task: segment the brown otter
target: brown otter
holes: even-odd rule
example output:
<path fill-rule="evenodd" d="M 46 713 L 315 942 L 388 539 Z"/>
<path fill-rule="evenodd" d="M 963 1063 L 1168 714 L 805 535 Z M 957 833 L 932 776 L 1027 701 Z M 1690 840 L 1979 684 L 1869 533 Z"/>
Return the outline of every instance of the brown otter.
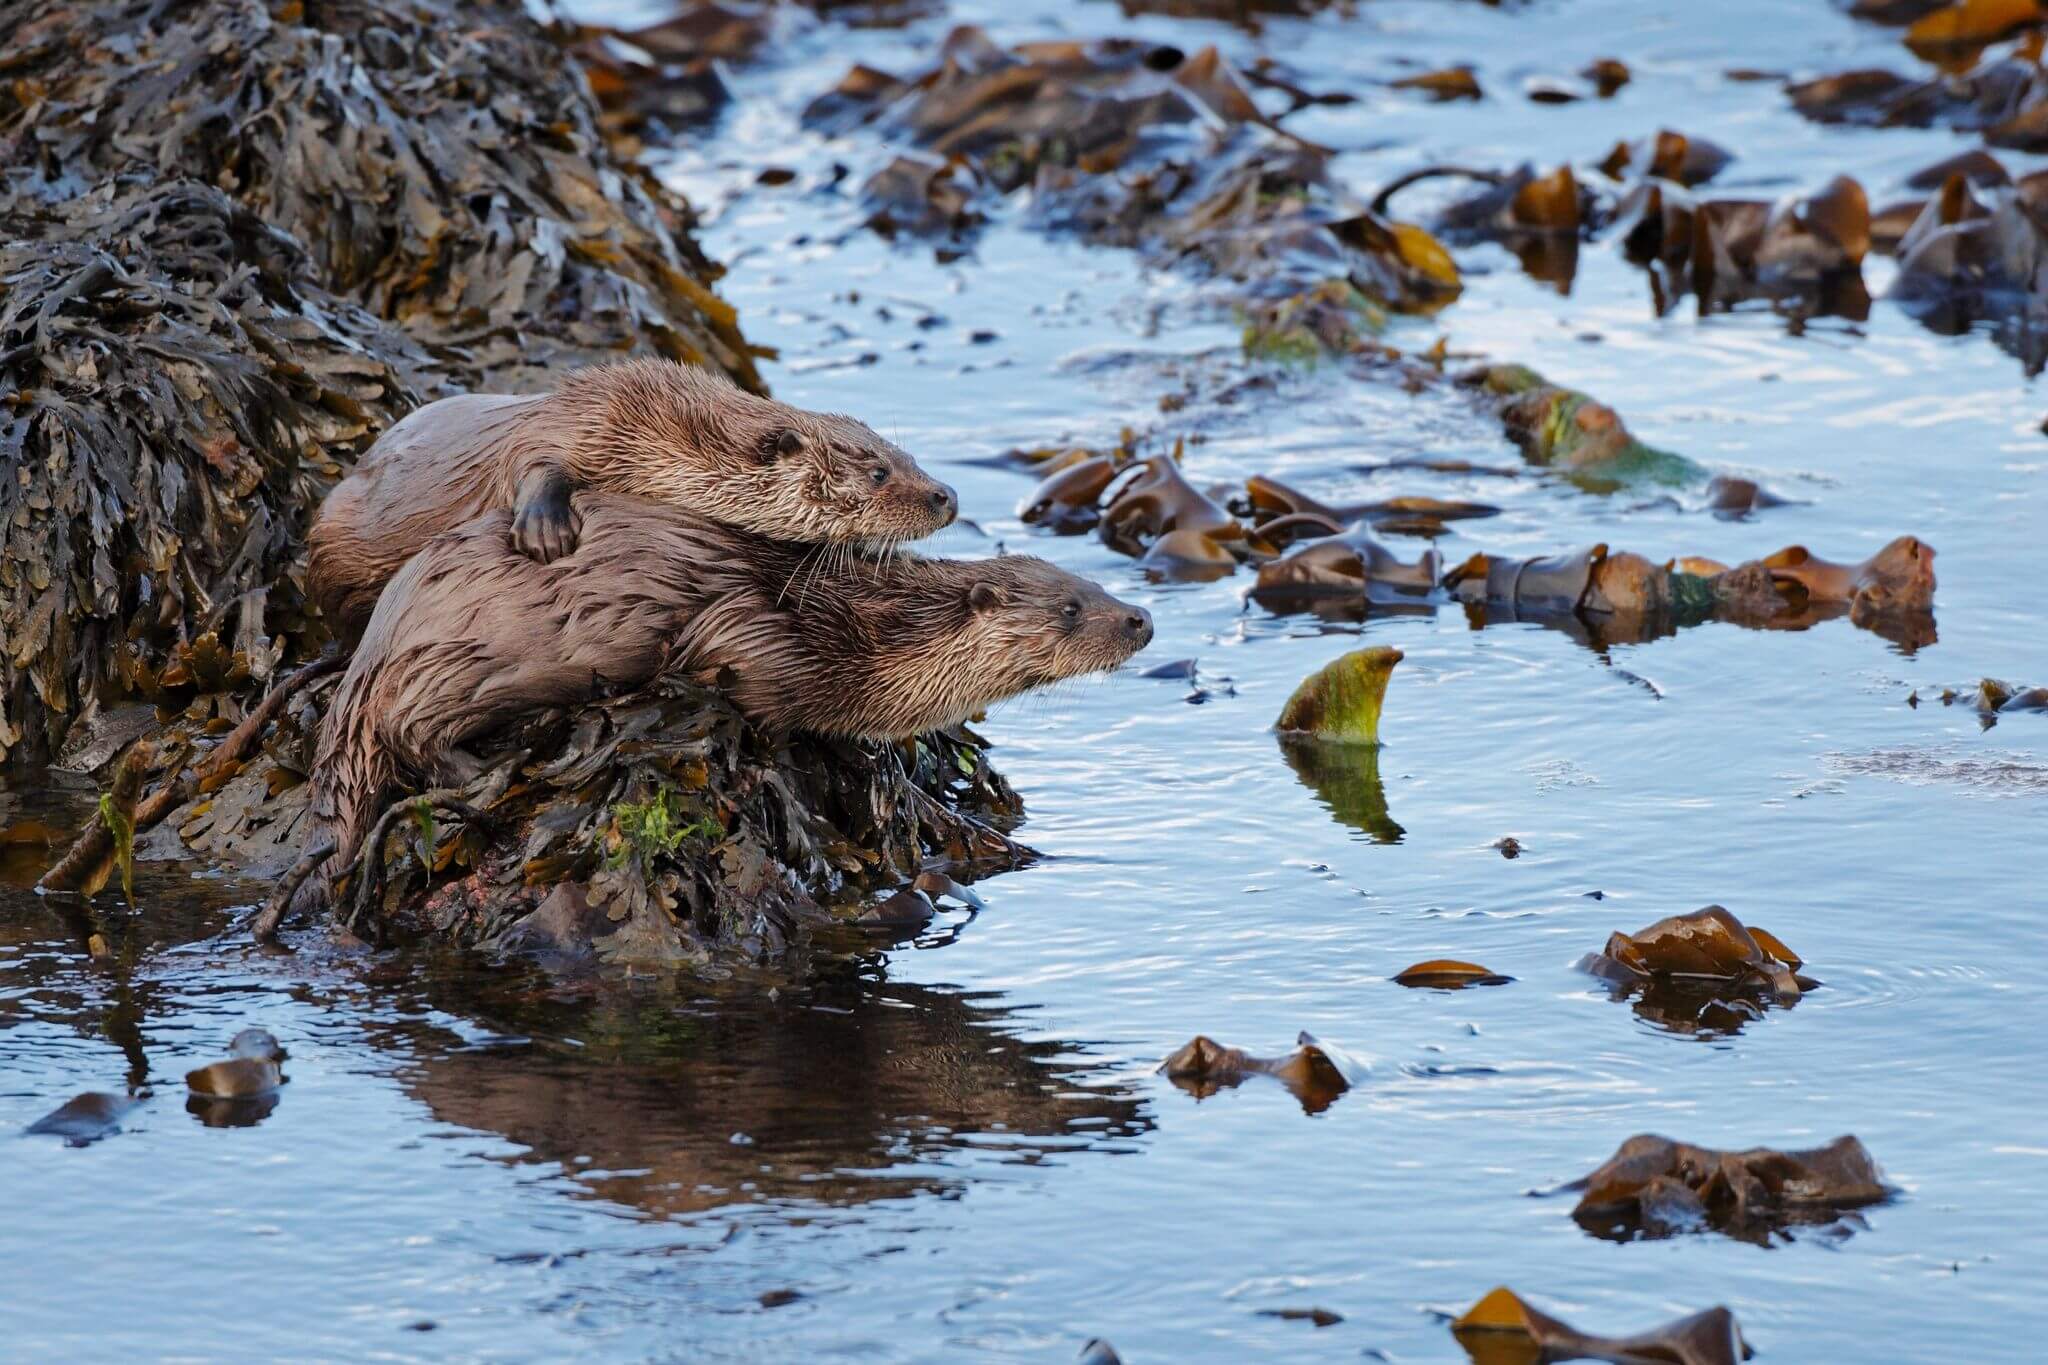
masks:
<path fill-rule="evenodd" d="M 573 554 L 543 565 L 510 548 L 511 513 L 495 511 L 436 538 L 399 571 L 381 597 L 323 724 L 312 779 L 310 848 L 331 835 L 338 847 L 329 869 L 344 866 L 375 819 L 383 793 L 403 772 L 457 780 L 477 771 L 463 744 L 526 713 L 645 683 L 665 668 L 720 682 L 744 713 L 766 729 L 899 739 L 954 724 L 990 704 L 1050 682 L 1114 668 L 1150 641 L 1150 615 L 1044 560 L 1019 555 L 967 562 L 790 545 L 629 497 L 587 492 L 577 496 L 583 531 Z M 302 909 L 324 899 L 325 877 L 314 877 L 301 894 Z"/>
<path fill-rule="evenodd" d="M 337 633 L 350 640 L 362 631 L 385 584 L 429 539 L 492 509 L 509 509 L 512 542 L 521 552 L 545 564 L 573 550 L 579 526 L 571 495 L 579 486 L 637 495 L 726 524 L 795 542 L 880 544 L 921 538 L 951 523 L 957 508 L 952 489 L 928 476 L 909 455 L 852 417 L 813 413 L 743 391 L 709 371 L 662 360 L 636 359 L 576 372 L 554 393 L 537 397 L 469 395 L 441 399 L 411 413 L 383 434 L 325 501 L 310 532 L 309 592 Z"/>

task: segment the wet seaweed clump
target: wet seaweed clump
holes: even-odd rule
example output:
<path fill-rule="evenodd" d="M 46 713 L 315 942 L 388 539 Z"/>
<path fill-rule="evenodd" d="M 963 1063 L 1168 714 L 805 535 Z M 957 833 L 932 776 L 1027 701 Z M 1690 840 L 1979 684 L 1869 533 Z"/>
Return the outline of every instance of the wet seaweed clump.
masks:
<path fill-rule="evenodd" d="M 324 288 L 300 244 L 218 190 L 186 179 L 132 188 L 116 185 L 49 206 L 18 196 L 1 203 L 0 385 L 10 393 L 0 431 L 0 459 L 11 473 L 0 493 L 5 532 L 0 588 L 7 649 L 0 665 L 0 754 L 53 755 L 76 726 L 122 698 L 166 702 L 188 676 L 232 657 L 246 684 L 262 685 L 284 654 L 316 645 L 321 633 L 302 608 L 303 533 L 314 507 L 376 433 L 436 388 L 436 367 L 409 336 Z"/>
<path fill-rule="evenodd" d="M 1791 1151 L 1763 1148 L 1722 1152 L 1647 1134 L 1629 1138 L 1595 1171 L 1568 1187 L 1582 1194 L 1571 1216 L 1592 1235 L 1616 1241 L 1667 1237 L 1708 1230 L 1762 1245 L 1798 1226 L 1839 1225 L 1850 1211 L 1888 1199 L 1892 1192 L 1865 1146 L 1853 1136 L 1842 1136 L 1819 1148 Z"/>
<path fill-rule="evenodd" d="M 528 720 L 479 750 L 484 770 L 465 788 L 418 791 L 392 802 L 336 890 L 335 916 L 351 932 L 378 942 L 421 938 L 540 958 L 552 965 L 688 966 L 722 971 L 721 962 L 777 959 L 817 943 L 834 946 L 833 925 L 846 924 L 845 946 L 866 945 L 857 933 L 866 900 L 944 873 L 937 886 L 1020 865 L 1032 855 L 1004 833 L 1021 819 L 1022 803 L 986 762 L 984 741 L 962 728 L 896 745 L 801 738 L 779 745 L 765 739 L 715 690 L 666 679 L 615 700 Z M 220 820 L 215 808 L 188 812 L 212 848 L 241 848 L 255 829 Z M 271 928 L 317 860 L 307 856 L 282 881 L 266 909 Z M 261 760 L 244 773 L 245 793 L 222 790 L 231 806 L 272 782 Z M 255 799 L 242 807 L 268 830 L 278 827 L 279 804 Z"/>
<path fill-rule="evenodd" d="M 1616 1000 L 1628 1000 L 1639 1016 L 1671 1032 L 1715 1036 L 1735 1033 L 1771 1008 L 1791 1008 L 1822 983 L 1800 972 L 1805 963 L 1772 934 L 1746 924 L 1719 905 L 1663 919 L 1635 933 L 1614 932 L 1601 952 L 1585 955 L 1578 968 L 1608 983 Z"/>
<path fill-rule="evenodd" d="M 611 149 L 579 68 L 522 6 L 425 0 L 165 6 L 144 0 L 26 0 L 9 11 L 9 44 L 0 65 L 0 279 L 0 387 L 8 396 L 0 449 L 10 470 L 0 584 L 7 647 L 0 662 L 0 755 L 40 759 L 59 749 L 73 724 L 127 698 L 150 699 L 174 653 L 210 637 L 245 666 L 247 691 L 320 640 L 301 607 L 303 529 L 319 499 L 375 435 L 417 403 L 454 388 L 533 389 L 563 366 L 643 350 L 721 368 L 746 386 L 760 383 L 732 310 L 709 290 L 719 271 L 693 244 L 689 207 Z"/>
<path fill-rule="evenodd" d="M 1941 688 L 1934 696 L 1944 706 L 1964 706 L 1977 714 L 1982 728 L 1987 730 L 1996 725 L 2002 716 L 2024 713 L 2048 714 L 2048 687 L 2016 685 L 2000 679 L 1986 677 L 1971 686 Z M 1921 703 L 1918 690 L 1908 696 L 1908 703 L 1916 707 Z"/>
<path fill-rule="evenodd" d="M 1158 1069 L 1177 1087 L 1199 1099 L 1208 1098 L 1223 1089 L 1236 1087 L 1252 1076 L 1276 1077 L 1300 1102 L 1305 1113 L 1320 1114 L 1346 1092 L 1363 1081 L 1369 1069 L 1364 1062 L 1303 1032 L 1299 1035 L 1296 1050 L 1282 1057 L 1259 1057 L 1199 1034 L 1163 1061 Z"/>
<path fill-rule="evenodd" d="M 1669 1362 L 1673 1365 L 1735 1365 L 1753 1356 L 1731 1311 L 1719 1306 L 1627 1337 L 1587 1334 L 1539 1310 L 1505 1287 L 1496 1287 L 1450 1324 L 1453 1335 L 1475 1365 L 1524 1365 L 1575 1360 L 1626 1362 Z"/>
<path fill-rule="evenodd" d="M 1328 174 L 1331 151 L 1286 132 L 1253 95 L 1251 81 L 1210 46 L 1190 54 L 1169 44 L 1122 38 L 1000 46 L 976 27 L 961 26 L 945 37 L 934 66 L 905 77 L 860 65 L 806 108 L 805 123 L 831 132 L 872 124 L 910 140 L 921 159 L 917 176 L 896 162 L 875 172 L 862 193 L 904 207 L 887 224 L 947 235 L 960 230 L 954 189 L 933 197 L 940 184 L 985 186 L 1000 196 L 1028 186 L 1033 217 L 1043 225 L 1102 244 L 1137 248 L 1164 264 L 1189 263 L 1208 276 L 1243 286 L 1235 298 L 1247 310 L 1249 349 L 1264 347 L 1273 322 L 1261 310 L 1290 298 L 1348 289 L 1370 307 L 1343 306 L 1336 349 L 1366 344 L 1372 310 L 1430 312 L 1455 298 L 1461 285 L 1450 255 L 1423 229 L 1385 218 L 1347 196 Z"/>

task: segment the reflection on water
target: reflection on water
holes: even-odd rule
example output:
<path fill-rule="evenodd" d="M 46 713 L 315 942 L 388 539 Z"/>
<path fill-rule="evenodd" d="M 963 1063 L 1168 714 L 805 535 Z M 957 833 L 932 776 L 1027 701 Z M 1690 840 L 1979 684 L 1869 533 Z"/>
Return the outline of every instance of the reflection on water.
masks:
<path fill-rule="evenodd" d="M 1399 843 L 1405 831 L 1390 815 L 1380 771 L 1380 746 L 1330 743 L 1300 735 L 1282 733 L 1276 737 L 1289 766 L 1339 822 L 1354 827 L 1379 843 Z"/>
<path fill-rule="evenodd" d="M 665 987 L 623 993 L 604 985 L 569 998 L 536 976 L 453 969 L 428 971 L 421 1001 L 516 1041 L 452 1048 L 434 1036 L 384 1035 L 411 1058 L 400 1073 L 404 1088 L 442 1122 L 504 1135 L 522 1148 L 513 1163 L 560 1163 L 592 1194 L 657 1216 L 686 1215 L 733 1204 L 783 1200 L 834 1206 L 953 1189 L 963 1177 L 946 1169 L 951 1155 L 968 1148 L 1001 1151 L 1005 1160 L 1032 1164 L 1053 1153 L 1127 1149 L 1152 1126 L 1141 1100 L 1094 1064 L 1060 1043 L 1019 1037 L 1015 1009 L 996 994 L 934 990 L 862 975 L 786 988 L 765 1004 L 751 990 L 707 997 Z"/>

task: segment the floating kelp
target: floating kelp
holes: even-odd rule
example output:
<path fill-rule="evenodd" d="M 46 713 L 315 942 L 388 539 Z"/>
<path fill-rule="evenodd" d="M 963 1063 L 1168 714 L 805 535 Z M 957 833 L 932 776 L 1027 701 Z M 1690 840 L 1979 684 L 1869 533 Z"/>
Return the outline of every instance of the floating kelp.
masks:
<path fill-rule="evenodd" d="M 1989 144 L 2024 151 L 2048 150 L 2048 83 L 2038 62 L 2016 54 L 1925 79 L 1912 79 L 1887 70 L 1867 68 L 1844 71 L 1789 85 L 1786 90 L 1795 110 L 1813 121 L 1871 126 L 1927 126 L 1939 124 L 1963 131 L 1980 132 Z"/>
<path fill-rule="evenodd" d="M 1297 1050 L 1281 1058 L 1262 1058 L 1217 1043 L 1205 1035 L 1198 1035 L 1163 1061 L 1159 1068 L 1176 1086 L 1201 1099 L 1239 1085 L 1250 1076 L 1265 1075 L 1279 1079 L 1297 1097 L 1306 1113 L 1318 1114 L 1366 1077 L 1366 1065 L 1304 1032 L 1299 1034 Z"/>
<path fill-rule="evenodd" d="M 1452 66 L 1418 73 L 1388 81 L 1389 88 L 1416 91 L 1436 101 L 1475 100 L 1482 98 L 1482 92 L 1479 82 L 1469 66 Z"/>
<path fill-rule="evenodd" d="M 943 237 L 958 241 L 964 239 L 986 220 L 982 190 L 971 168 L 958 159 L 945 160 L 919 155 L 900 155 L 874 173 L 862 187 L 859 200 L 868 226 L 883 236 Z"/>
<path fill-rule="evenodd" d="M 1102 515 L 1099 532 L 1104 543 L 1125 554 L 1142 555 L 1153 541 L 1171 532 L 1185 532 L 1220 542 L 1243 541 L 1245 528 L 1222 506 L 1189 483 L 1179 470 L 1181 448 L 1177 446 L 1173 456 L 1155 456 L 1138 464 L 1136 473 L 1117 489 Z"/>
<path fill-rule="evenodd" d="M 2048 687 L 2016 685 L 1999 679 L 1987 677 L 1970 686 L 1941 688 L 1932 697 L 1944 706 L 1963 706 L 1976 712 L 1983 729 L 1991 729 L 2002 715 L 2025 713 L 2048 713 Z M 1908 704 L 1917 708 L 1922 700 L 1917 689 L 1907 697 Z M 6 835 L 0 832 L 0 843 L 5 841 Z"/>
<path fill-rule="evenodd" d="M 1397 648 L 1373 645 L 1347 653 L 1303 680 L 1287 701 L 1275 726 L 1283 754 L 1301 781 L 1318 795 L 1338 819 L 1382 843 L 1398 843 L 1405 831 L 1389 816 L 1378 764 L 1378 726 L 1391 670 L 1404 658 Z"/>
<path fill-rule="evenodd" d="M 1634 484 L 1686 485 L 1704 480 L 1707 471 L 1684 456 L 1651 447 L 1635 439 L 1614 411 L 1583 393 L 1551 385 L 1534 371 L 1519 365 L 1492 365 L 1464 373 L 1458 382 L 1486 396 L 1494 404 L 1505 429 L 1531 463 L 1557 469 L 1582 487 L 1603 492 Z"/>
<path fill-rule="evenodd" d="M 62 1137 L 67 1146 L 82 1147 L 119 1132 L 121 1119 L 141 1103 L 141 1096 L 103 1092 L 86 1092 L 75 1097 L 30 1125 L 23 1131 L 27 1135 L 44 1135 Z"/>
<path fill-rule="evenodd" d="M 1328 281 L 1348 282 L 1377 304 L 1405 311 L 1427 311 L 1455 297 L 1459 282 L 1447 255 L 1418 228 L 1389 222 L 1346 198 L 1328 179 L 1328 151 L 1279 130 L 1248 91 L 1246 80 L 1211 46 L 1195 52 L 1131 39 L 1032 43 L 1005 50 L 979 29 L 964 25 L 947 35 L 934 66 L 907 79 L 859 67 L 804 111 L 807 125 L 838 130 L 878 121 L 933 157 L 960 161 L 1000 194 L 1029 184 L 1037 220 L 1104 244 L 1139 247 L 1163 261 L 1195 260 L 1212 273 L 1250 284 L 1255 298 L 1298 293 Z"/>
<path fill-rule="evenodd" d="M 2048 252 L 2048 234 L 2041 225 L 2048 210 L 2048 180 L 2031 176 L 2017 185 L 1977 187 L 1959 170 L 1922 206 L 1897 243 L 1898 273 L 1888 294 L 1922 324 L 1941 334 L 1960 334 L 1983 320 L 1997 323 L 2000 343 L 2021 357 L 2032 373 L 2048 357 L 2038 334 L 2048 323 L 2048 295 L 2036 263 Z"/>
<path fill-rule="evenodd" d="M 1667 1237 L 1711 1229 L 1741 1240 L 1764 1244 L 1793 1226 L 1835 1224 L 1846 1211 L 1883 1201 L 1892 1193 L 1864 1145 L 1853 1136 L 1842 1136 L 1820 1148 L 1792 1151 L 1763 1148 L 1723 1152 L 1646 1134 L 1629 1138 L 1596 1171 L 1566 1188 L 1582 1192 L 1572 1217 L 1592 1234 L 1615 1241 Z"/>
<path fill-rule="evenodd" d="M 1475 1365 L 1541 1365 L 1545 1362 L 1591 1359 L 1627 1365 L 1654 1361 L 1677 1365 L 1737 1365 L 1754 1354 L 1744 1340 L 1734 1316 L 1724 1307 L 1716 1307 L 1644 1332 L 1617 1338 L 1584 1333 L 1534 1308 L 1504 1286 L 1492 1290 L 1450 1325 L 1454 1335 Z"/>
<path fill-rule="evenodd" d="M 230 1042 L 230 1057 L 189 1071 L 184 1079 L 193 1095 L 213 1100 L 234 1101 L 250 1100 L 269 1095 L 285 1082 L 279 1063 L 287 1054 L 274 1036 L 258 1027 L 239 1032 Z"/>
<path fill-rule="evenodd" d="M 1733 153 L 1706 139 L 1692 137 L 1667 129 L 1660 129 L 1654 136 L 1634 142 L 1617 142 L 1598 168 L 1612 179 L 1643 178 L 1672 182 L 1690 188 L 1708 182 L 1735 159 Z"/>
<path fill-rule="evenodd" d="M 1395 983 L 1406 987 L 1451 990 L 1475 986 L 1492 986 L 1510 984 L 1514 978 L 1493 972 L 1475 963 L 1452 959 L 1433 959 L 1411 965 L 1391 978 Z"/>
<path fill-rule="evenodd" d="M 1770 933 L 1744 924 L 1726 909 L 1717 905 L 1659 921 L 1634 934 L 1612 933 L 1603 951 L 1582 957 L 1577 967 L 1611 984 L 1618 998 L 1633 998 L 1639 1014 L 1676 1032 L 1733 1033 L 1772 1006 L 1789 1008 L 1821 983 L 1800 973 L 1803 961 Z"/>
<path fill-rule="evenodd" d="M 287 1080 L 278 1064 L 287 1055 L 274 1036 L 260 1028 L 249 1028 L 238 1033 L 230 1044 L 231 1057 L 190 1071 L 185 1077 L 188 1089 L 186 1109 L 208 1127 L 249 1127 L 261 1122 L 277 1107 L 279 1089 Z"/>
<path fill-rule="evenodd" d="M 1294 540 L 1316 533 L 1319 522 L 1321 535 L 1339 532 L 1356 522 L 1367 522 L 1379 528 L 1407 534 L 1440 535 L 1445 521 L 1492 517 L 1501 510 L 1492 504 L 1439 499 L 1425 496 L 1408 496 L 1332 506 L 1273 478 L 1255 475 L 1246 481 L 1243 511 L 1252 519 L 1254 548 L 1278 551 Z"/>
<path fill-rule="evenodd" d="M 1931 60 L 1959 56 L 1972 57 L 1984 47 L 2016 33 L 2020 29 L 2048 21 L 2048 13 L 2037 0 L 1960 0 L 1934 9 L 1912 21 L 1903 40 L 1915 53 Z"/>
<path fill-rule="evenodd" d="M 1733 568 L 1700 556 L 1656 561 L 1602 543 L 1555 555 L 1521 558 L 1478 553 L 1442 572 L 1434 550 L 1415 565 L 1405 564 L 1371 539 L 1363 521 L 1341 535 L 1309 540 L 1260 565 L 1253 599 L 1277 614 L 1304 610 L 1351 616 L 1387 607 L 1426 611 L 1446 599 L 1463 603 L 1475 627 L 1522 622 L 1558 627 L 1596 647 L 1646 641 L 1713 620 L 1762 629 L 1802 629 L 1845 614 L 1855 624 L 1911 650 L 1934 641 L 1932 548 L 1914 536 L 1898 537 L 1861 564 L 1825 561 L 1796 545 Z M 1298 521 L 1319 529 L 1326 523 L 1313 513 L 1289 513 L 1254 530 L 1251 544 L 1263 549 L 1264 538 Z"/>
<path fill-rule="evenodd" d="M 1369 646 L 1346 653 L 1302 681 L 1285 703 L 1275 726 L 1282 734 L 1299 734 L 1325 741 L 1377 746 L 1380 716 L 1391 671 L 1404 657 L 1401 651 L 1389 646 Z"/>
<path fill-rule="evenodd" d="M 1430 594 L 1436 587 L 1442 557 L 1433 549 L 1424 552 L 1415 563 L 1406 563 L 1371 537 L 1369 522 L 1361 521 L 1339 533 L 1298 543 L 1282 557 L 1260 565 L 1254 597 L 1273 610 L 1289 610 L 1323 596 L 1376 601 L 1382 595 L 1409 598 Z"/>

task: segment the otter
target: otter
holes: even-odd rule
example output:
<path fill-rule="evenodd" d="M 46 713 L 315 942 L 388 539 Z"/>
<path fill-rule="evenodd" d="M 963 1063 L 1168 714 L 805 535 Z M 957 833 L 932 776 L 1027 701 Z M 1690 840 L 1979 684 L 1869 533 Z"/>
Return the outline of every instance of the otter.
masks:
<path fill-rule="evenodd" d="M 579 487 L 633 494 L 742 529 L 798 543 L 886 545 L 921 538 L 949 525 L 958 510 L 953 490 L 929 476 L 909 455 L 852 417 L 811 412 L 746 392 L 710 371 L 658 359 L 635 359 L 575 372 L 553 393 L 538 397 L 467 395 L 442 399 L 417 409 L 385 432 L 323 503 L 309 535 L 309 593 L 338 635 L 351 642 L 361 633 L 385 584 L 430 538 L 490 510 L 509 509 L 511 544 L 543 565 L 573 551 L 579 534 L 573 494 Z"/>
<path fill-rule="evenodd" d="M 665 670 L 719 684 L 753 722 L 769 732 L 806 731 L 868 739 L 899 739 L 952 725 L 993 703 L 1048 683 L 1114 668 L 1150 642 L 1150 614 L 1039 558 L 1005 555 L 983 560 L 947 560 L 789 544 L 627 496 L 582 493 L 580 542 L 571 554 L 544 564 L 511 548 L 512 513 L 498 510 L 435 538 L 395 575 L 378 602 L 321 729 L 312 776 L 310 848 L 333 837 L 329 874 L 347 866 L 375 819 L 386 790 L 406 771 L 437 781 L 467 781 L 481 766 L 463 745 L 526 714 L 646 683 Z M 300 894 L 301 909 L 324 902 L 328 877 L 315 876 Z"/>

